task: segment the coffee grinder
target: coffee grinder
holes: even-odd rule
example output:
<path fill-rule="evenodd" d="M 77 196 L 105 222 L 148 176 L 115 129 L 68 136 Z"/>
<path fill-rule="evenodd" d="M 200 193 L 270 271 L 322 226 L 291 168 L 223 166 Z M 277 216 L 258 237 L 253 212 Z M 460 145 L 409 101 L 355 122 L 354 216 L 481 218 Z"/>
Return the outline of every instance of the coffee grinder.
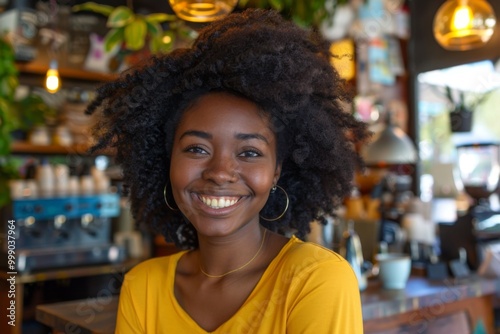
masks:
<path fill-rule="evenodd" d="M 480 265 L 485 247 L 495 243 L 500 243 L 500 208 L 498 203 L 500 172 L 500 143 L 476 143 L 457 146 L 457 167 L 464 190 L 473 200 L 467 212 L 458 215 L 457 221 L 452 225 L 441 225 L 440 230 L 442 258 L 449 260 L 454 260 L 460 257 L 459 253 L 465 249 L 467 256 L 467 263 L 473 269 L 477 269 Z"/>

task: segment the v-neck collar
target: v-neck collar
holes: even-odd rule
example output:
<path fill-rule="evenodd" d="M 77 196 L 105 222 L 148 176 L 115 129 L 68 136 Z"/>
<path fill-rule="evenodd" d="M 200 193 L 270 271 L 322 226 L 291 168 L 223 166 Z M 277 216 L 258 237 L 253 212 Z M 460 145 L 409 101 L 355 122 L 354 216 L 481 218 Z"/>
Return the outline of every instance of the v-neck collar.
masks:
<path fill-rule="evenodd" d="M 185 251 L 178 253 L 178 256 L 171 258 L 173 269 L 170 271 L 168 279 L 169 293 L 174 308 L 182 317 L 186 319 L 191 327 L 198 333 L 215 333 L 225 326 L 225 324 L 229 322 L 237 316 L 259 290 L 262 285 L 266 284 L 263 278 L 270 275 L 276 268 L 280 259 L 282 258 L 284 253 L 299 239 L 294 236 L 292 236 L 282 248 L 265 270 L 257 283 L 240 308 L 228 319 L 212 332 L 209 332 L 202 328 L 189 314 L 179 303 L 175 295 L 175 276 L 178 263 L 181 257 L 189 251 Z"/>

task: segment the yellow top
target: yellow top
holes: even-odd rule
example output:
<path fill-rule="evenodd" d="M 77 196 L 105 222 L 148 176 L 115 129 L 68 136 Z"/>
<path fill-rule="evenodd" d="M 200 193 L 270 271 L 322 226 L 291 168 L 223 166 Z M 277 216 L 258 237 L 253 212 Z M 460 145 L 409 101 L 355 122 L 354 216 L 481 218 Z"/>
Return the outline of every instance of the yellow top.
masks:
<path fill-rule="evenodd" d="M 212 333 L 225 334 L 255 333 L 262 334 L 296 333 L 307 334 L 359 334 L 363 333 L 360 297 L 356 277 L 349 264 L 339 255 L 332 251 L 312 243 L 305 243 L 293 236 L 270 264 L 242 307 L 227 321 Z M 174 296 L 174 281 L 177 262 L 185 252 L 181 252 L 170 256 L 154 258 L 140 264 L 127 273 L 121 290 L 116 328 L 118 334 L 148 333 L 155 334 L 196 334 L 207 333 L 179 305 Z"/>

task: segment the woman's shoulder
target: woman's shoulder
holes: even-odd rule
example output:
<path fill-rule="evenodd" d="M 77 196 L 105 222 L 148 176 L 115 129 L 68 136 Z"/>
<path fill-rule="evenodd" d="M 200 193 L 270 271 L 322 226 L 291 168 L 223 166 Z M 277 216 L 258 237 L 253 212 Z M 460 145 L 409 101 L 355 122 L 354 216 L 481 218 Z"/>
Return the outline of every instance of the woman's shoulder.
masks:
<path fill-rule="evenodd" d="M 316 263 L 321 262 L 337 262 L 341 263 L 346 262 L 344 258 L 340 255 L 332 250 L 325 247 L 316 243 L 301 240 L 294 236 L 289 241 L 288 249 L 286 251 L 286 257 L 290 259 L 296 259 L 294 258 L 302 259 L 307 258 L 315 261 Z"/>
<path fill-rule="evenodd" d="M 315 243 L 309 242 L 305 242 L 293 236 L 280 255 L 279 265 L 282 269 L 286 269 L 286 272 L 293 275 L 319 271 L 339 274 L 339 272 L 345 272 L 350 276 L 352 273 L 352 269 L 347 261 L 340 255 L 332 250 Z"/>
<path fill-rule="evenodd" d="M 125 281 L 129 283 L 134 282 L 144 282 L 148 281 L 151 282 L 151 279 L 155 277 L 165 277 L 166 274 L 167 278 L 170 271 L 175 271 L 176 264 L 178 260 L 184 252 L 180 252 L 171 255 L 158 257 L 154 257 L 146 260 L 138 264 L 131 269 L 125 276 Z"/>

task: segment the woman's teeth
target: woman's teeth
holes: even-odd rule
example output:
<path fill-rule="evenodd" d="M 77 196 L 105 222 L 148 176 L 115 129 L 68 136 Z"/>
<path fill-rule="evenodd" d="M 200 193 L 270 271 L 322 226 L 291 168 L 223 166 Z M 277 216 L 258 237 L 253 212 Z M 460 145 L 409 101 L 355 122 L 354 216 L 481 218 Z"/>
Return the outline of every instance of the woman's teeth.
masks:
<path fill-rule="evenodd" d="M 204 204 L 214 209 L 219 209 L 228 207 L 234 205 L 239 199 L 240 198 L 230 197 L 220 197 L 214 198 L 216 197 L 206 197 L 200 196 L 200 198 Z"/>

